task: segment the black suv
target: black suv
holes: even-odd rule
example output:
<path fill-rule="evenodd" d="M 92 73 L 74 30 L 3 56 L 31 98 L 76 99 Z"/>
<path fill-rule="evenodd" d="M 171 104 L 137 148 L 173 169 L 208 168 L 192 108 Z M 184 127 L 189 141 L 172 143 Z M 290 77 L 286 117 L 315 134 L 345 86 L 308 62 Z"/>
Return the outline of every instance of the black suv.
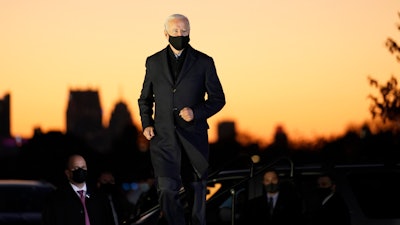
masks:
<path fill-rule="evenodd" d="M 34 180 L 22 180 L 9 179 L 5 180 L 0 180 L 0 225 L 41 225 L 41 214 L 44 201 L 48 194 L 56 188 L 50 183 Z"/>

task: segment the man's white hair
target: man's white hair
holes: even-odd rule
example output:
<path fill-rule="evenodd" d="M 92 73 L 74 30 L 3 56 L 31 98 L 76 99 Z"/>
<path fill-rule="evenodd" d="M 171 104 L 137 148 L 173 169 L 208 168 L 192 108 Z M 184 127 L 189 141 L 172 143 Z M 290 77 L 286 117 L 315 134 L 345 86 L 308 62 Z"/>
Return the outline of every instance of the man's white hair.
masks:
<path fill-rule="evenodd" d="M 167 32 L 168 28 L 167 30 L 170 21 L 174 19 L 186 20 L 184 21 L 187 23 L 187 27 L 190 31 L 190 26 L 189 19 L 185 16 L 181 14 L 173 14 L 169 16 L 168 16 L 164 24 L 164 28 Z"/>

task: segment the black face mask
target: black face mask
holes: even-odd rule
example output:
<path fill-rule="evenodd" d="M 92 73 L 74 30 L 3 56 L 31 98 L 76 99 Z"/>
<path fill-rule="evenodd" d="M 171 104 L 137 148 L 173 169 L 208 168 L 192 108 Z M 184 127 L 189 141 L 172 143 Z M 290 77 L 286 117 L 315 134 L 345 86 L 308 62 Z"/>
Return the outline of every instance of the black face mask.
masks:
<path fill-rule="evenodd" d="M 264 186 L 266 192 L 273 193 L 277 193 L 275 192 L 279 191 L 279 186 L 278 184 L 274 184 L 272 183 Z"/>
<path fill-rule="evenodd" d="M 317 188 L 316 193 L 319 198 L 322 199 L 326 198 L 328 195 L 332 193 L 332 191 L 330 187 L 326 188 Z"/>
<path fill-rule="evenodd" d="M 84 183 L 86 181 L 87 175 L 87 170 L 81 169 L 83 168 L 79 168 L 73 171 L 72 172 L 72 180 L 77 183 Z"/>
<path fill-rule="evenodd" d="M 104 190 L 104 193 L 109 194 L 113 193 L 115 189 L 115 185 L 110 183 L 104 183 L 106 184 L 101 184 L 100 188 L 103 192 Z"/>
<path fill-rule="evenodd" d="M 187 47 L 190 40 L 189 36 L 176 36 L 178 37 L 169 36 L 169 42 L 175 49 L 179 51 Z"/>

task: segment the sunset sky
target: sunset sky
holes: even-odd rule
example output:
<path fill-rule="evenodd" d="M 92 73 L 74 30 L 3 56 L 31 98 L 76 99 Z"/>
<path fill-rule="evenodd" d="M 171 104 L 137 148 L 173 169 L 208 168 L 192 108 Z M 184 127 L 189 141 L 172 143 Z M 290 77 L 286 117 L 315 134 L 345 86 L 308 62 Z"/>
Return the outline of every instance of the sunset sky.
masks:
<path fill-rule="evenodd" d="M 41 127 L 43 131 L 58 130 L 65 131 L 67 102 L 69 90 L 98 89 L 104 113 L 104 125 L 108 126 L 108 121 L 116 102 L 121 100 L 127 103 L 135 121 L 139 126 L 139 116 L 137 103 L 145 71 L 144 65 L 146 57 L 165 47 L 168 43 L 163 34 L 163 24 L 168 14 L 179 13 L 187 15 L 191 23 L 191 46 L 213 57 L 226 95 L 227 104 L 222 111 L 210 119 L 210 140 L 214 142 L 218 121 L 235 120 L 238 133 L 247 135 L 256 140 L 269 141 L 277 125 L 282 125 L 291 139 L 311 139 L 316 137 L 342 134 L 350 125 L 358 125 L 371 118 L 368 110 L 370 103 L 367 95 L 376 91 L 367 82 L 368 75 L 384 83 L 393 75 L 398 76 L 400 65 L 384 46 L 388 36 L 400 41 L 400 34 L 396 26 L 400 21 L 398 14 L 400 10 L 400 1 L 396 0 L 281 0 L 277 1 L 263 0 L 234 1 L 218 0 L 187 1 L 169 0 L 138 1 L 134 0 L 71 0 L 65 1 L 43 0 L 0 0 L 0 99 L 7 93 L 11 93 L 11 131 L 13 135 L 32 136 L 34 127 Z"/>

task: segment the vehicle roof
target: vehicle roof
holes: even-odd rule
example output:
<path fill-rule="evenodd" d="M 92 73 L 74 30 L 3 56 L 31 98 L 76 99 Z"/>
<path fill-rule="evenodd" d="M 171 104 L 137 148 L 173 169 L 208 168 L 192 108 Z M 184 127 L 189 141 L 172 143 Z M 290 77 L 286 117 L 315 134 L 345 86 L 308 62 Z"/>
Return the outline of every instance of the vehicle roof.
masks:
<path fill-rule="evenodd" d="M 0 179 L 0 185 L 13 185 L 30 186 L 53 186 L 53 185 L 47 182 L 38 180 L 32 180 L 14 179 Z"/>

